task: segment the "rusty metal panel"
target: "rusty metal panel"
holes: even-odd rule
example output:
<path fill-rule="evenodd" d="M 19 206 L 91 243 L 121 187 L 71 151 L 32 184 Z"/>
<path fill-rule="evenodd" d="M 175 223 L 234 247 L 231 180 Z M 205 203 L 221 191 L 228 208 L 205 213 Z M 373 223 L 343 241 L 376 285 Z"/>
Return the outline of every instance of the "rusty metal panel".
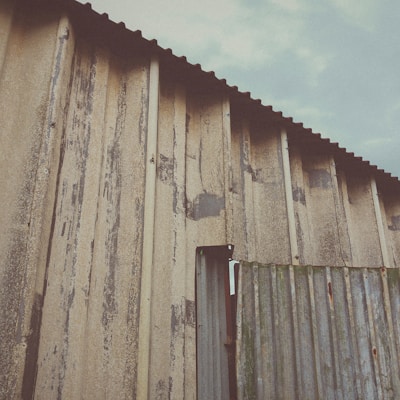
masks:
<path fill-rule="evenodd" d="M 399 350 L 400 277 L 398 269 L 372 268 L 355 268 L 266 265 L 242 262 L 239 289 L 238 381 L 239 399 L 262 399 L 267 398 L 296 399 L 300 398 L 315 399 L 323 398 L 330 399 L 344 398 L 349 399 L 394 399 L 400 396 L 400 357 Z"/>

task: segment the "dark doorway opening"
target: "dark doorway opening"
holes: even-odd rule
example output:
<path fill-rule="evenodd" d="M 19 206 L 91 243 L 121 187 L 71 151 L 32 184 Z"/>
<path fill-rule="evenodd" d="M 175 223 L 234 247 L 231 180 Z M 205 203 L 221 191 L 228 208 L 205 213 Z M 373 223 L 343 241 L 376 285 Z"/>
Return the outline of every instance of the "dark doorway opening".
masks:
<path fill-rule="evenodd" d="M 211 246 L 198 248 L 196 256 L 196 308 L 197 328 L 196 332 L 197 348 L 197 389 L 198 399 L 237 399 L 236 362 L 236 318 L 237 300 L 238 264 L 232 260 L 233 244 L 224 246 Z"/>

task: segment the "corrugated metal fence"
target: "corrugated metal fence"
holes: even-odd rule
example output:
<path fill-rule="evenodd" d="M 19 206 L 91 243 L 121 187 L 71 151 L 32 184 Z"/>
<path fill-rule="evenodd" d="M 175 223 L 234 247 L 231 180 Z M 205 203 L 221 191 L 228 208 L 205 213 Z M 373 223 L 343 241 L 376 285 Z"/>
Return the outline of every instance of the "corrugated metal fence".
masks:
<path fill-rule="evenodd" d="M 400 349 L 400 282 L 398 269 L 373 268 L 348 268 L 281 266 L 242 262 L 240 270 L 238 337 L 238 367 L 239 399 L 400 399 L 399 361 Z"/>

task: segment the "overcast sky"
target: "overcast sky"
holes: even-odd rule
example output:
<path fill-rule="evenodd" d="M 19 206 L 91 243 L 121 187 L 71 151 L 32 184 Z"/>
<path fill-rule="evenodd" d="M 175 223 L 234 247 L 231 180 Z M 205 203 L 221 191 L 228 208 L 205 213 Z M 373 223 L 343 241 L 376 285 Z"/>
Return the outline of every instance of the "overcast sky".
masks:
<path fill-rule="evenodd" d="M 254 99 L 261 99 L 264 105 L 268 105 L 319 133 L 395 176 L 400 176 L 400 165 L 398 158 L 400 145 L 400 0 L 151 0 L 91 0 L 92 7 L 99 13 L 107 12 L 114 22 L 123 21 L 130 30 L 140 30 L 146 39 L 156 39 L 161 47 L 170 48 L 176 56 L 186 56 L 191 63 L 200 63 L 205 71 L 214 71 L 219 79 L 226 78 L 230 86 L 237 85 L 242 92 L 250 91 Z"/>

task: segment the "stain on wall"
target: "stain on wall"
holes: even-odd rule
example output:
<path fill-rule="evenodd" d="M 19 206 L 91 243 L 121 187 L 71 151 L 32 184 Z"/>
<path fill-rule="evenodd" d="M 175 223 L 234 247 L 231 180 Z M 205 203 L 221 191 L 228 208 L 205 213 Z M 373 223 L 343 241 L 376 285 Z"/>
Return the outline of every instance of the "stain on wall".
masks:
<path fill-rule="evenodd" d="M 331 176 L 329 171 L 324 169 L 313 169 L 306 171 L 308 172 L 309 182 L 310 188 L 318 188 L 327 189 L 331 188 L 332 184 L 332 181 Z"/>
<path fill-rule="evenodd" d="M 221 211 L 225 209 L 225 201 L 224 197 L 219 197 L 213 194 L 203 192 L 197 196 L 193 201 L 187 201 L 187 217 L 195 221 L 205 218 L 210 217 L 215 217 L 219 216 Z"/>
<path fill-rule="evenodd" d="M 303 205 L 305 206 L 306 204 L 305 192 L 303 188 L 298 187 L 294 187 L 292 191 L 293 201 L 299 202 Z"/>
<path fill-rule="evenodd" d="M 392 231 L 400 231 L 400 215 L 396 215 L 398 216 L 392 216 L 391 218 L 392 224 L 387 227 Z"/>

